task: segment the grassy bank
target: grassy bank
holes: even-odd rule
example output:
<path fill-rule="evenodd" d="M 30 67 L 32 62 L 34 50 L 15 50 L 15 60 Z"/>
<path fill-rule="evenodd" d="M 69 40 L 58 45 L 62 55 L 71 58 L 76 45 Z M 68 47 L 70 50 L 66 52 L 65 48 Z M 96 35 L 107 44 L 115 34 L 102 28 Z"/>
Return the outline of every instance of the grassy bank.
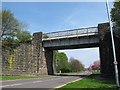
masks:
<path fill-rule="evenodd" d="M 105 88 L 108 89 L 106 88 L 113 89 L 115 88 L 115 82 L 112 80 L 108 80 L 100 77 L 100 75 L 97 75 L 93 74 L 93 75 L 87 77 L 82 79 L 82 80 L 69 84 L 68 84 L 65 86 L 59 89 L 55 89 L 58 90 L 71 89 L 75 88 L 73 89 L 77 88 L 75 89 L 80 88 L 81 88 L 84 89 L 82 88 L 87 89 L 91 89 L 89 88 L 98 89 L 104 89 L 105 90 Z"/>
<path fill-rule="evenodd" d="M 22 79 L 35 78 L 45 78 L 49 76 L 0 76 L 0 80 L 11 80 Z"/>

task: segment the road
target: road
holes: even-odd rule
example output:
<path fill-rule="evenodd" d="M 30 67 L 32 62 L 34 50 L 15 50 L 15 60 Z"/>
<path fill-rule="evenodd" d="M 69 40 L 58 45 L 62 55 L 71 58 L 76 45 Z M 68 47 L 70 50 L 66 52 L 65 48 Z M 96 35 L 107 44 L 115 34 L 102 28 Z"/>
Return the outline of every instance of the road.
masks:
<path fill-rule="evenodd" d="M 14 80 L 4 81 L 0 81 L 2 82 L 2 86 L 0 86 L 0 88 L 4 88 L 1 90 L 19 90 L 21 87 L 21 90 L 27 89 L 27 90 L 32 88 L 32 90 L 37 90 L 35 89 L 41 90 L 41 89 L 43 90 L 43 88 L 48 90 L 56 87 L 67 83 L 78 79 L 82 78 L 90 73 L 86 72 L 82 72 L 84 73 L 69 75 L 55 76 L 50 76 L 46 78 L 38 78 L 26 79 Z"/>

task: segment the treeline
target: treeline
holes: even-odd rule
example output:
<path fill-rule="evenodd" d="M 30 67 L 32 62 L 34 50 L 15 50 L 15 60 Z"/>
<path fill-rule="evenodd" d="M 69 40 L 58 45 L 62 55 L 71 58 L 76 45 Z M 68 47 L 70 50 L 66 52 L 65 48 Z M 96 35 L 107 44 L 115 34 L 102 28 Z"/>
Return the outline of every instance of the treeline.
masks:
<path fill-rule="evenodd" d="M 68 58 L 64 52 L 62 52 L 54 51 L 54 68 L 57 73 L 61 73 L 59 72 L 63 73 L 74 72 L 79 72 L 84 70 L 84 66 L 79 60 L 72 58 L 71 57 L 69 61 L 68 62 Z"/>
<path fill-rule="evenodd" d="M 112 23 L 113 21 L 116 25 L 116 26 L 120 28 L 120 0 L 115 0 L 115 2 L 113 4 L 113 8 L 111 9 L 111 13 Z"/>

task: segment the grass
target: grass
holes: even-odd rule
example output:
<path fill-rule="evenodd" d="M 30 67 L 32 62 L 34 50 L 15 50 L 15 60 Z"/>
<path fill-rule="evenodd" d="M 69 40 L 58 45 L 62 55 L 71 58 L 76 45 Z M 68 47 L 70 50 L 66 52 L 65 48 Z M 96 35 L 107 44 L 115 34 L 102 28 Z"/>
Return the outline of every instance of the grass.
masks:
<path fill-rule="evenodd" d="M 85 78 L 83 78 L 83 79 L 73 83 L 68 84 L 65 86 L 61 88 L 55 90 L 57 90 L 72 89 L 73 90 L 78 89 L 79 90 L 79 88 L 84 89 L 91 89 L 89 88 L 94 89 L 96 89 L 94 90 L 99 89 L 100 89 L 104 90 L 102 89 L 106 90 L 106 89 L 108 90 L 117 88 L 115 86 L 115 82 L 112 80 L 108 80 L 100 77 L 100 75 L 97 75 L 93 74 Z M 108 89 L 106 88 L 110 88 Z"/>
<path fill-rule="evenodd" d="M 35 78 L 45 78 L 49 76 L 0 76 L 0 79 L 3 80 L 11 80 L 22 79 Z"/>

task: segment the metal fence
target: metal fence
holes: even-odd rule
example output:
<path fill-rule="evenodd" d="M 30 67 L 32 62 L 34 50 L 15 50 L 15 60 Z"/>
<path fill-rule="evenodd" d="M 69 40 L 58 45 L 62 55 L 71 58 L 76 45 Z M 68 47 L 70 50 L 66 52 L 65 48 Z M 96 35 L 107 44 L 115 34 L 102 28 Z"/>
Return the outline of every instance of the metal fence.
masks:
<path fill-rule="evenodd" d="M 83 28 L 70 30 L 62 31 L 54 32 L 48 33 L 44 33 L 43 35 L 43 39 L 53 38 L 62 37 L 70 36 L 75 35 L 77 36 L 86 34 L 87 35 L 94 34 L 98 34 L 98 28 L 96 27 L 92 27 L 88 28 Z"/>

